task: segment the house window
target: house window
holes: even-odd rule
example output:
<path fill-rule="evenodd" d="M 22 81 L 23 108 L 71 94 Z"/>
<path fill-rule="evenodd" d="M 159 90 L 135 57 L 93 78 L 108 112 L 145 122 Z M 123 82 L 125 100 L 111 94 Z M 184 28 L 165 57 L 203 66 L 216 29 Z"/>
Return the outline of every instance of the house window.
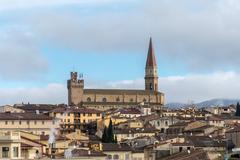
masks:
<path fill-rule="evenodd" d="M 130 102 L 133 102 L 133 98 L 132 99 L 131 97 Z"/>
<path fill-rule="evenodd" d="M 70 122 L 70 119 L 68 119 L 68 122 Z"/>
<path fill-rule="evenodd" d="M 18 147 L 13 147 L 13 157 L 18 157 L 19 156 L 19 152 Z"/>
<path fill-rule="evenodd" d="M 34 121 L 35 126 L 37 123 L 37 121 Z"/>
<path fill-rule="evenodd" d="M 12 125 L 14 125 L 14 121 L 12 121 Z"/>
<path fill-rule="evenodd" d="M 144 97 L 143 102 L 146 102 L 146 99 Z"/>
<path fill-rule="evenodd" d="M 70 116 L 70 113 L 68 113 L 68 116 Z"/>
<path fill-rule="evenodd" d="M 179 152 L 182 152 L 183 148 L 181 147 L 179 147 Z"/>
<path fill-rule="evenodd" d="M 88 116 L 92 116 L 92 113 L 89 113 Z"/>
<path fill-rule="evenodd" d="M 125 160 L 130 160 L 130 157 L 128 153 L 126 153 L 125 156 Z"/>
<path fill-rule="evenodd" d="M 21 125 L 21 121 L 19 121 L 19 125 Z"/>
<path fill-rule="evenodd" d="M 119 96 L 118 98 L 117 96 L 116 101 L 119 102 L 120 100 Z"/>
<path fill-rule="evenodd" d="M 106 160 L 112 160 L 112 155 L 107 155 Z"/>
<path fill-rule="evenodd" d="M 9 147 L 2 147 L 2 158 L 9 158 Z"/>
<path fill-rule="evenodd" d="M 29 125 L 29 121 L 25 122 L 28 124 L 26 125 Z"/>
<path fill-rule="evenodd" d="M 89 96 L 87 99 L 87 102 L 91 102 L 91 98 Z"/>
<path fill-rule="evenodd" d="M 117 154 L 113 156 L 113 160 L 119 160 L 119 154 L 118 156 Z"/>
<path fill-rule="evenodd" d="M 168 121 L 165 121 L 165 126 L 168 126 Z"/>
<path fill-rule="evenodd" d="M 43 126 L 44 125 L 44 121 L 42 121 Z"/>
<path fill-rule="evenodd" d="M 9 124 L 8 123 L 8 121 L 5 121 L 5 125 Z"/>
<path fill-rule="evenodd" d="M 103 102 L 107 102 L 107 99 L 105 98 L 102 99 Z"/>
<path fill-rule="evenodd" d="M 160 126 L 160 121 L 157 121 L 157 125 Z"/>
<path fill-rule="evenodd" d="M 161 133 L 164 133 L 164 128 L 161 128 Z"/>
<path fill-rule="evenodd" d="M 97 113 L 97 117 L 100 117 L 100 113 Z"/>

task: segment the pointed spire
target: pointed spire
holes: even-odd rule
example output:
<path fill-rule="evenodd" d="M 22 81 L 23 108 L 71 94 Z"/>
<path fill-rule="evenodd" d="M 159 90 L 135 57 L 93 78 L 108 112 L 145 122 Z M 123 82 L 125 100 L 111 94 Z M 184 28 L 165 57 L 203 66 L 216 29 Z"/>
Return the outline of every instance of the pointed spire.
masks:
<path fill-rule="evenodd" d="M 155 55 L 152 42 L 152 38 L 150 36 L 150 39 L 148 53 L 146 64 L 146 68 L 148 66 L 154 67 L 157 66 Z"/>

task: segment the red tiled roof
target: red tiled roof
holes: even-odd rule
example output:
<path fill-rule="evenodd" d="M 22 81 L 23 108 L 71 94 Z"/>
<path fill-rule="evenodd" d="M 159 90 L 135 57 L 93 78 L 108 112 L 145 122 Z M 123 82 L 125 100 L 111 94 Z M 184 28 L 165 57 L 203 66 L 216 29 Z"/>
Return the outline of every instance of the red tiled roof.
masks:
<path fill-rule="evenodd" d="M 53 118 L 42 114 L 26 113 L 0 113 L 0 120 L 53 120 Z"/>
<path fill-rule="evenodd" d="M 141 114 L 141 111 L 135 108 L 124 108 L 126 109 L 122 109 L 120 110 L 120 114 Z"/>

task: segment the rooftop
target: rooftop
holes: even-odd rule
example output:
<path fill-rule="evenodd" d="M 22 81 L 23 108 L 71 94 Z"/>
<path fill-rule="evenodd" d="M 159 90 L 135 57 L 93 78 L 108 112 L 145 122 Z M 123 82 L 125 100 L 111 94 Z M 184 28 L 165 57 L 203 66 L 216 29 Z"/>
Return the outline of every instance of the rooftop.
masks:
<path fill-rule="evenodd" d="M 26 113 L 25 113 L 0 113 L 0 120 L 53 120 L 53 118 L 45 115 L 43 114 Z"/>

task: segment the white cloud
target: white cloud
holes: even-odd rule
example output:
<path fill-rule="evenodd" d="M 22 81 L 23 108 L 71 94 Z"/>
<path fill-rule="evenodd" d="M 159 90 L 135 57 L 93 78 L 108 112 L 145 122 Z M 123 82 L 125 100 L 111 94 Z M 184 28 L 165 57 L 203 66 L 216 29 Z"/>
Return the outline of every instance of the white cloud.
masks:
<path fill-rule="evenodd" d="M 182 76 L 159 77 L 159 85 L 160 91 L 165 93 L 167 102 L 181 102 L 186 103 L 190 101 L 198 102 L 215 98 L 240 99 L 239 93 L 240 87 L 239 80 L 240 82 L 240 74 L 235 72 L 217 72 L 210 74 L 198 74 Z M 37 103 L 50 103 L 52 104 L 67 103 L 67 93 L 66 84 L 49 84 L 48 86 L 35 88 L 27 88 L 5 89 L 0 89 L 0 104 L 11 104 L 24 102 Z M 104 82 L 98 81 L 97 86 L 95 82 L 86 80 L 85 81 L 86 88 L 118 88 L 127 89 L 144 89 L 144 79 L 138 79 L 136 80 L 127 80 L 111 82 Z"/>
<path fill-rule="evenodd" d="M 31 103 L 41 103 L 45 104 L 46 103 L 55 104 L 66 103 L 67 95 L 67 90 L 65 85 L 59 84 L 50 84 L 44 87 L 36 87 L 30 88 L 26 87 L 18 88 L 12 88 L 0 89 L 0 105 L 22 103 L 22 102 L 26 103 L 30 102 Z"/>
<path fill-rule="evenodd" d="M 47 60 L 42 54 L 40 50 L 39 46 L 37 46 L 35 40 L 32 36 L 31 33 L 17 29 L 13 27 L 8 26 L 8 28 L 7 29 L 0 32 L 1 36 L 0 37 L 0 78 L 3 79 L 11 80 L 15 81 L 16 80 L 31 80 L 39 78 L 40 77 L 41 73 L 45 73 L 48 68 L 48 64 Z"/>
<path fill-rule="evenodd" d="M 197 74 L 182 76 L 159 77 L 159 85 L 160 91 L 164 92 L 166 96 L 166 102 L 182 102 L 186 103 L 190 101 L 198 102 L 210 99 L 219 98 L 240 99 L 239 93 L 240 89 L 240 84 L 238 83 L 240 80 L 240 74 L 235 72 L 217 72 L 210 74 Z M 138 79 L 139 80 L 127 81 L 131 83 L 127 83 L 126 84 L 126 80 L 122 81 L 106 83 L 111 87 L 118 88 L 144 88 L 144 80 Z"/>
<path fill-rule="evenodd" d="M 171 59 L 171 63 L 176 64 L 183 63 L 190 71 L 209 70 L 213 71 L 225 69 L 227 67 L 231 68 L 235 67 L 239 67 L 239 55 L 240 47 L 238 43 L 240 40 L 240 23 L 239 23 L 240 9 L 239 11 L 240 1 L 236 0 L 231 0 L 227 1 L 223 0 L 210 1 L 174 0 L 170 1 L 162 0 L 155 0 L 151 1 L 142 1 L 133 5 L 128 9 L 124 10 L 125 5 L 120 5 L 117 10 L 115 5 L 106 9 L 99 7 L 97 11 L 93 10 L 89 7 L 80 8 L 78 12 L 60 12 L 53 10 L 44 13 L 40 11 L 36 11 L 27 18 L 27 22 L 38 36 L 43 40 L 47 40 L 51 45 L 63 47 L 76 50 L 80 53 L 93 52 L 100 53 L 107 52 L 118 53 L 122 51 L 145 53 L 147 46 L 149 35 L 153 36 L 156 50 L 163 58 Z M 82 5 L 75 5 L 79 7 Z"/>
<path fill-rule="evenodd" d="M 0 11 L 16 10 L 23 9 L 30 9 L 39 7 L 43 7 L 67 5 L 72 5 L 76 4 L 85 5 L 102 5 L 108 3 L 117 2 L 121 0 L 118 0 L 81 0 L 0 0 Z"/>

